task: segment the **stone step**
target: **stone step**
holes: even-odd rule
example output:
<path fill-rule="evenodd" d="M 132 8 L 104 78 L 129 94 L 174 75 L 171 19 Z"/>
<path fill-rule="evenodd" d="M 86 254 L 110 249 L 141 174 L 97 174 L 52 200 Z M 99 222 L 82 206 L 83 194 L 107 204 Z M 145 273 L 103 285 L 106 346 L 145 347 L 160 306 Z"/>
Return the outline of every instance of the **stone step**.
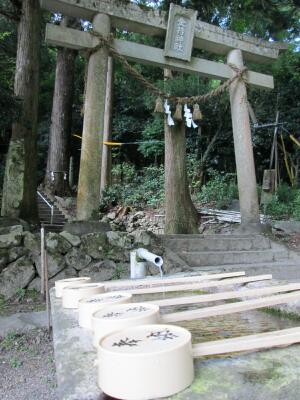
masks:
<path fill-rule="evenodd" d="M 58 233 L 62 231 L 64 225 L 58 224 L 50 224 L 44 223 L 43 225 L 45 229 L 46 232 L 54 232 Z"/>
<path fill-rule="evenodd" d="M 287 260 L 289 257 L 289 252 L 285 250 L 251 250 L 249 251 L 231 251 L 213 252 L 215 251 L 189 252 L 184 251 L 176 253 L 190 266 L 198 267 L 205 266 L 221 266 L 229 264 L 249 264 L 269 262 L 284 260 Z"/>
<path fill-rule="evenodd" d="M 216 267 L 210 265 L 198 267 L 199 266 L 192 266 L 193 273 L 197 273 L 201 272 L 206 273 L 216 273 L 240 271 L 245 271 L 247 275 L 273 274 L 273 279 L 288 281 L 299 281 L 300 277 L 300 263 L 290 260 L 283 260 L 281 261 L 255 263 L 231 264 L 219 266 L 216 271 Z"/>
<path fill-rule="evenodd" d="M 61 219 L 61 220 L 65 221 L 66 219 L 63 215 L 59 214 L 53 214 L 53 218 L 57 219 Z M 51 216 L 51 214 L 47 214 L 43 213 L 44 214 L 39 213 L 40 219 L 45 218 L 49 219 Z"/>
<path fill-rule="evenodd" d="M 164 240 L 164 245 L 174 251 L 192 251 L 231 251 L 256 250 L 271 249 L 271 243 L 269 239 L 263 236 L 241 237 L 227 237 L 216 235 L 214 236 L 209 236 L 186 238 L 168 238 Z"/>

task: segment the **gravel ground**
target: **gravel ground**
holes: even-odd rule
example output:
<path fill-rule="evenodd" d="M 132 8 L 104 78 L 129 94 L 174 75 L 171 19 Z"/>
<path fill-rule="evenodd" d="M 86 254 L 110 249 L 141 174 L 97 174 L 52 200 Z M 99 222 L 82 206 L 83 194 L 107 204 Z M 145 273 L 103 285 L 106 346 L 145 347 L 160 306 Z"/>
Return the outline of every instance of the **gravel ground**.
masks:
<path fill-rule="evenodd" d="M 53 351 L 52 340 L 48 335 L 47 330 L 41 329 L 36 329 L 26 333 L 11 333 L 4 337 L 0 337 L 0 400 L 57 400 L 56 393 L 56 383 L 54 357 Z"/>

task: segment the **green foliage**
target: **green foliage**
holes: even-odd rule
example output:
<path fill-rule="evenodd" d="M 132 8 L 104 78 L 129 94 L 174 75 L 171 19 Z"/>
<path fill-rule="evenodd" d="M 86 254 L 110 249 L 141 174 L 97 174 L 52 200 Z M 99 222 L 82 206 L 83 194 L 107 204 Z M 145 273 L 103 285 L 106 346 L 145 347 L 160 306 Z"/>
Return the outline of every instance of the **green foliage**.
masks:
<path fill-rule="evenodd" d="M 285 203 L 280 202 L 276 196 L 274 196 L 267 206 L 266 205 L 265 213 L 274 219 L 285 219 L 289 218 L 290 213 L 291 209 L 290 210 L 290 205 Z"/>
<path fill-rule="evenodd" d="M 5 311 L 7 304 L 5 299 L 4 296 L 0 295 L 0 315 Z"/>
<path fill-rule="evenodd" d="M 115 269 L 114 272 L 113 277 L 112 275 L 112 280 L 118 280 L 122 278 L 122 273 L 123 275 L 126 271 L 126 269 L 124 265 L 120 264 L 118 264 Z"/>
<path fill-rule="evenodd" d="M 133 166 L 126 163 L 122 163 L 113 169 L 113 180 L 118 179 L 119 181 L 115 183 L 103 193 L 100 206 L 100 210 L 104 210 L 110 207 L 118 204 L 136 207 L 156 207 L 162 204 L 164 197 L 164 174 L 163 167 L 149 166 L 140 171 L 133 170 Z M 120 171 L 122 167 L 122 174 Z"/>
<path fill-rule="evenodd" d="M 10 361 L 10 365 L 11 367 L 17 369 L 15 368 L 20 368 L 23 364 L 23 362 L 19 359 L 16 357 L 12 357 L 12 359 Z"/>
<path fill-rule="evenodd" d="M 148 158 L 153 160 L 162 159 L 164 152 L 164 129 L 163 118 L 157 115 L 152 118 L 148 120 L 142 133 L 142 138 L 146 143 L 139 144 L 138 150 L 142 153 L 145 158 Z"/>
<path fill-rule="evenodd" d="M 10 350 L 14 347 L 19 336 L 17 333 L 12 331 L 7 334 L 0 343 L 0 348 L 4 350 Z"/>
<path fill-rule="evenodd" d="M 229 205 L 232 200 L 238 197 L 237 186 L 235 180 L 235 175 L 229 174 L 221 174 L 216 171 L 212 169 L 209 171 L 210 179 L 207 184 L 204 185 L 198 195 L 198 200 L 202 203 L 214 203 L 216 207 L 221 209 L 225 208 Z"/>
<path fill-rule="evenodd" d="M 22 288 L 18 288 L 16 291 L 16 295 L 20 301 L 24 300 L 26 294 L 26 290 Z"/>
<path fill-rule="evenodd" d="M 290 188 L 287 184 L 283 184 L 278 187 L 276 194 L 273 197 L 271 201 L 266 205 L 265 213 L 270 216 L 274 219 L 286 219 L 291 218 L 296 220 L 300 220 L 300 189 Z"/>

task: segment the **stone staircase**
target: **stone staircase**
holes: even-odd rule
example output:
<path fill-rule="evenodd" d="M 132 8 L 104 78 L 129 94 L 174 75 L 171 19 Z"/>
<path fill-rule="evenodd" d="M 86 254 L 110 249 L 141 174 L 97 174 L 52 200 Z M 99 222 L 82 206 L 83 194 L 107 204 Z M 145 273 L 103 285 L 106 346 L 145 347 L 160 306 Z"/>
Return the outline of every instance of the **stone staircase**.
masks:
<path fill-rule="evenodd" d="M 162 236 L 164 246 L 168 248 L 178 255 L 189 267 L 196 270 L 211 271 L 219 270 L 224 271 L 231 271 L 244 270 L 249 274 L 271 273 L 275 279 L 284 279 L 293 280 L 300 279 L 300 256 L 296 253 L 288 249 L 283 245 L 276 242 L 272 241 L 267 237 L 262 235 L 223 235 L 166 235 Z"/>
<path fill-rule="evenodd" d="M 39 190 L 40 195 L 37 195 L 38 206 L 40 221 L 40 223 L 44 225 L 46 231 L 53 232 L 61 232 L 65 223 L 67 222 L 66 218 L 64 215 L 43 191 Z M 53 208 L 53 216 L 51 222 L 51 209 L 49 203 Z"/>

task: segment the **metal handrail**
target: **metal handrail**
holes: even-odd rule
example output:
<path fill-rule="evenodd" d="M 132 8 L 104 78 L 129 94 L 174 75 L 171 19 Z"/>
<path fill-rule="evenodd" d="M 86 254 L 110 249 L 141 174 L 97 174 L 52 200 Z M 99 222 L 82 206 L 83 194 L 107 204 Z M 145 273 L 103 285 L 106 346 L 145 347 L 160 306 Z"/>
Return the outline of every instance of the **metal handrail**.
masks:
<path fill-rule="evenodd" d="M 53 222 L 54 211 L 54 207 L 51 203 L 50 204 L 47 200 L 38 190 L 37 193 L 38 195 L 50 209 L 51 211 L 50 224 L 54 223 Z"/>

